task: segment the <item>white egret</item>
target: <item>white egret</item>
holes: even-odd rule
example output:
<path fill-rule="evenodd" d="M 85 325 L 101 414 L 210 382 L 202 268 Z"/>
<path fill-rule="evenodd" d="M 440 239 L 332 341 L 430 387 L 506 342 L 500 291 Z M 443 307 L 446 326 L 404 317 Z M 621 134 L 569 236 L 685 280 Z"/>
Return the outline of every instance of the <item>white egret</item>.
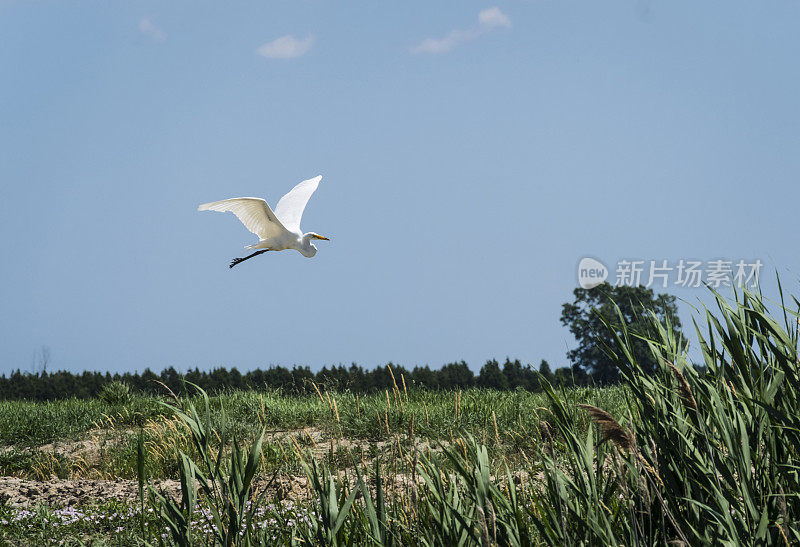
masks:
<path fill-rule="evenodd" d="M 274 213 L 264 199 L 250 197 L 234 198 L 203 204 L 198 207 L 198 211 L 233 212 L 247 229 L 259 237 L 259 242 L 246 248 L 259 250 L 243 258 L 235 258 L 230 264 L 230 268 L 244 261 L 268 251 L 279 251 L 293 248 L 309 259 L 316 254 L 318 248 L 310 241 L 313 239 L 328 240 L 330 239 L 313 232 L 303 233 L 300 229 L 300 221 L 308 200 L 317 188 L 322 176 L 318 176 L 299 183 L 278 201 Z"/>

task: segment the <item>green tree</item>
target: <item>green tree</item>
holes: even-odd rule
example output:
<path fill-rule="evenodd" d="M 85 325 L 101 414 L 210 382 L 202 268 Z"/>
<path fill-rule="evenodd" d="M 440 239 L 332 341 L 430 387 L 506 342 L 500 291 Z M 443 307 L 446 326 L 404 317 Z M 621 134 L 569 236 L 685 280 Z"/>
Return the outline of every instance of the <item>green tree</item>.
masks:
<path fill-rule="evenodd" d="M 624 322 L 632 336 L 631 347 L 642 369 L 648 372 L 655 370 L 656 363 L 647 346 L 647 342 L 638 337 L 654 338 L 653 326 L 647 319 L 651 311 L 663 325 L 669 323 L 679 336 L 681 327 L 674 296 L 667 294 L 655 294 L 653 290 L 642 286 L 613 286 L 607 282 L 590 289 L 576 288 L 573 293 L 575 298 L 573 303 L 564 303 L 560 322 L 568 328 L 578 342 L 578 347 L 567 352 L 567 357 L 572 363 L 575 374 L 582 372 L 589 374 L 597 384 L 615 383 L 619 378 L 618 365 L 604 349 L 608 346 L 613 346 L 613 332 L 620 333 L 621 321 L 615 305 L 619 307 Z"/>
<path fill-rule="evenodd" d="M 535 373 L 529 364 L 523 366 L 519 359 L 512 361 L 507 357 L 502 369 L 503 375 L 506 377 L 508 388 L 513 389 L 521 388 L 530 391 L 532 391 L 538 387 L 538 382 Z"/>
<path fill-rule="evenodd" d="M 429 388 L 439 388 L 438 374 L 430 369 L 428 365 L 423 366 L 425 367 L 415 366 L 411 374 L 414 385 Z"/>
<path fill-rule="evenodd" d="M 501 390 L 505 390 L 509 388 L 508 380 L 500 368 L 499 363 L 495 360 L 489 360 L 481 369 L 477 381 L 477 385 L 480 387 Z"/>
<path fill-rule="evenodd" d="M 454 363 L 449 363 L 443 366 L 439 371 L 439 384 L 442 388 L 449 389 L 463 389 L 468 388 L 474 385 L 475 379 L 474 374 L 467 364 L 464 360 Z"/>
<path fill-rule="evenodd" d="M 553 375 L 554 383 L 559 386 L 570 387 L 576 384 L 572 367 L 561 367 L 556 369 Z"/>
<path fill-rule="evenodd" d="M 542 359 L 542 360 L 539 366 L 539 375 L 549 383 L 553 383 L 554 379 L 554 375 L 549 364 L 546 360 Z"/>

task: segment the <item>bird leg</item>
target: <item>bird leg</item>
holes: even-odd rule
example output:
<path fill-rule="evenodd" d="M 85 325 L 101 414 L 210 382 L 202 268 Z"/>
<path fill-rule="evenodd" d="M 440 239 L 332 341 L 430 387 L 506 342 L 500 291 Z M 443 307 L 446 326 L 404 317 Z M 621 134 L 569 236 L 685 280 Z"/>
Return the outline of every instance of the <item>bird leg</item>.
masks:
<path fill-rule="evenodd" d="M 257 251 L 245 257 L 240 258 L 236 258 L 231 261 L 229 268 L 232 268 L 238 264 L 244 261 L 266 252 L 270 249 L 265 249 L 263 250 Z"/>

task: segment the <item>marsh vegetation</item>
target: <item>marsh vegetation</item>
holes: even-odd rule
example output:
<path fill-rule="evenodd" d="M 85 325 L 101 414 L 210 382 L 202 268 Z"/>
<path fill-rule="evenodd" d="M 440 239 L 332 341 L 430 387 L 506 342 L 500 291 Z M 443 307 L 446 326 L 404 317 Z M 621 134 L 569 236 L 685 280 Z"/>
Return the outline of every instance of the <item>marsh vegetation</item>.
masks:
<path fill-rule="evenodd" d="M 622 326 L 604 348 L 619 366 L 622 382 L 617 386 L 562 388 L 543 382 L 543 393 L 478 389 L 436 391 L 408 387 L 403 376 L 395 377 L 390 390 L 365 394 L 317 388 L 309 395 L 287 395 L 277 391 L 233 391 L 213 396 L 189 385 L 186 395 L 141 396 L 118 387 L 104 399 L 0 403 L 0 473 L 16 483 L 16 499 L 4 488 L 0 538 L 12 543 L 35 537 L 42 541 L 189 544 L 473 544 L 477 545 L 598 544 L 792 544 L 800 541 L 800 457 L 800 374 L 797 313 L 784 304 L 771 313 L 758 295 L 745 294 L 732 302 L 718 297 L 716 310 L 703 315 L 694 336 L 704 367 L 697 367 L 687 358 L 686 339 L 654 317 L 646 344 L 656 370 L 644 370 L 631 350 L 633 335 Z M 121 483 L 118 494 L 78 498 L 64 508 L 57 496 L 37 497 L 38 484 Z"/>

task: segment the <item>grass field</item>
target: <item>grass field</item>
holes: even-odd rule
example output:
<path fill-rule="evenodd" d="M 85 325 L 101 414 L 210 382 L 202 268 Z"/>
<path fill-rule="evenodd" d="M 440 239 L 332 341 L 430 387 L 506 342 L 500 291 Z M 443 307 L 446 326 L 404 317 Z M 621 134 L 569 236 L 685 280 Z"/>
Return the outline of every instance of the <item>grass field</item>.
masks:
<path fill-rule="evenodd" d="M 757 296 L 746 295 L 738 302 L 718 301 L 719 308 L 696 333 L 706 371 L 692 367 L 681 341 L 662 325 L 649 347 L 660 364 L 656 375 L 643 374 L 630 350 L 629 333 L 621 332 L 613 348 L 626 381 L 618 387 L 561 390 L 548 387 L 544 393 L 475 390 L 444 392 L 407 389 L 401 376 L 391 390 L 364 396 L 321 390 L 312 396 L 292 397 L 273 392 L 233 392 L 210 398 L 200 391 L 190 398 L 120 396 L 91 401 L 68 400 L 50 403 L 0 402 L 0 500 L 0 540 L 13 544 L 77 543 L 209 545 L 333 544 L 522 545 L 603 544 L 794 544 L 800 542 L 800 370 L 797 314 L 781 310 L 776 321 Z"/>
<path fill-rule="evenodd" d="M 434 447 L 453 444 L 454 439 L 472 436 L 487 446 L 491 457 L 513 462 L 524 458 L 538 438 L 542 421 L 553 421 L 550 401 L 544 393 L 504 392 L 477 389 L 451 392 L 399 389 L 365 396 L 321 391 L 318 395 L 303 397 L 287 396 L 274 392 L 235 392 L 209 398 L 209 415 L 200 414 L 218 434 L 250 440 L 265 429 L 261 473 L 303 474 L 300 453 L 305 449 L 325 463 L 351 468 L 354 462 L 371 462 L 377 457 L 390 458 L 393 452 L 417 445 Z M 135 397 L 122 404 L 109 404 L 99 400 L 67 400 L 44 403 L 16 401 L 0 402 L 0 475 L 45 481 L 52 476 L 62 479 L 136 480 L 138 432 L 142 430 L 146 455 L 145 464 L 148 477 L 159 480 L 177 477 L 176 449 L 192 453 L 191 437 L 168 405 L 169 398 Z M 626 414 L 625 391 L 621 386 L 602 389 L 568 389 L 561 394 L 570 404 L 589 403 L 622 415 Z M 589 423 L 585 418 L 580 425 L 585 430 Z M 200 399 L 191 400 L 196 406 Z"/>
<path fill-rule="evenodd" d="M 265 430 L 258 478 L 277 474 L 304 479 L 303 458 L 311 458 L 342 471 L 383 461 L 390 480 L 412 474 L 411 465 L 402 455 L 429 448 L 434 453 L 472 436 L 486 446 L 491 459 L 522 469 L 526 458 L 534 458 L 542 422 L 553 421 L 552 403 L 545 393 L 505 392 L 488 390 L 442 391 L 403 389 L 402 377 L 396 389 L 364 396 L 323 391 L 309 397 L 288 396 L 272 391 L 240 391 L 208 398 L 208 411 L 198 413 L 219 435 L 251 441 Z M 0 476 L 37 481 L 97 481 L 138 480 L 137 455 L 141 430 L 144 450 L 144 471 L 149 480 L 177 478 L 179 469 L 175 451 L 196 455 L 189 432 L 172 410 L 173 401 L 165 391 L 165 397 L 133 396 L 121 403 L 72 399 L 43 403 L 20 401 L 0 401 Z M 48 506 L 34 507 L 39 498 L 31 497 L 23 510 L 7 508 L 4 520 L 18 525 L 4 529 L 4 539 L 25 537 L 34 527 L 41 538 L 47 539 L 47 523 L 65 521 L 49 529 L 54 538 L 87 537 L 110 538 L 114 529 L 118 540 L 125 529 L 133 534 L 124 541 L 135 542 L 136 533 L 130 522 L 137 513 L 136 504 L 119 498 L 102 505 L 91 499 L 75 514 L 62 510 L 73 492 L 69 488 L 63 500 L 51 495 Z M 572 388 L 560 393 L 573 406 L 580 403 L 596 405 L 621 415 L 626 413 L 625 387 L 611 387 L 602 389 Z M 203 398 L 198 396 L 180 402 L 202 407 Z M 119 526 L 110 527 L 109 515 L 117 515 Z M 590 425 L 586 417 L 580 422 L 584 433 Z M 302 489 L 291 498 L 305 499 Z"/>

